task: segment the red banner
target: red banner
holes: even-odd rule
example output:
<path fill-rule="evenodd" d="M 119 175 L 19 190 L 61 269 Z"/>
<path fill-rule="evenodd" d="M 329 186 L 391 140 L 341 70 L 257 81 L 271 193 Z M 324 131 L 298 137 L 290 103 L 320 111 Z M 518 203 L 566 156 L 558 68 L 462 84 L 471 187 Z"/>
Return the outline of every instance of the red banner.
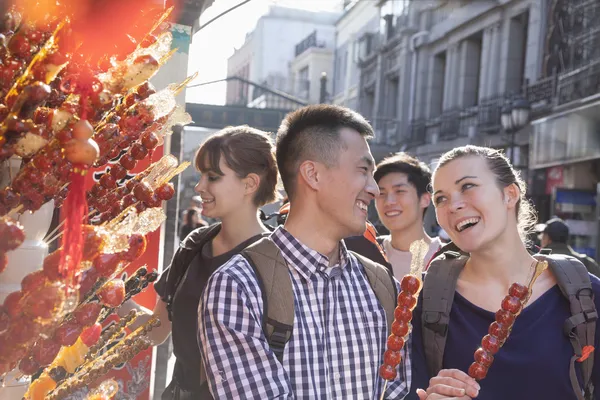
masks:
<path fill-rule="evenodd" d="M 129 362 L 113 369 L 110 373 L 99 380 L 98 382 L 111 378 L 119 384 L 119 392 L 115 398 L 120 399 L 143 400 L 150 399 L 150 388 L 152 368 L 152 348 L 140 353 Z M 146 265 L 148 272 L 158 270 L 159 262 L 159 250 L 162 246 L 160 228 L 158 230 L 147 235 L 147 248 L 145 253 L 136 261 L 130 264 L 122 275 L 129 276 L 142 266 Z M 153 153 L 152 156 L 138 162 L 135 169 L 129 172 L 123 180 L 119 181 L 119 185 L 123 185 L 136 174 L 146 169 L 150 164 L 159 160 L 163 154 L 163 147 L 159 146 Z M 135 301 L 142 306 L 152 310 L 156 301 L 156 294 L 151 284 L 141 293 L 134 297 Z M 86 190 L 90 190 L 93 185 L 98 182 L 103 174 L 109 172 L 111 164 L 119 161 L 116 159 L 105 166 L 90 170 L 87 175 Z M 103 329 L 107 328 L 118 320 L 117 316 L 112 316 L 105 321 Z"/>

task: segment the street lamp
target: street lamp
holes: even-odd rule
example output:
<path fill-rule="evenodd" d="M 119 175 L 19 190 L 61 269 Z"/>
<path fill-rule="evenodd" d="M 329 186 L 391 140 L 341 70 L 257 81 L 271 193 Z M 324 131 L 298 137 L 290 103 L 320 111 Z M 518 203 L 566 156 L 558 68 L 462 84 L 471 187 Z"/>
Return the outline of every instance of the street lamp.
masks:
<path fill-rule="evenodd" d="M 529 103 L 524 97 L 519 97 L 514 100 L 505 104 L 501 110 L 501 123 L 504 131 L 511 134 L 510 145 L 511 153 L 510 158 L 511 164 L 514 164 L 515 144 L 515 136 L 517 131 L 526 126 L 529 121 L 530 108 L 531 108 Z"/>

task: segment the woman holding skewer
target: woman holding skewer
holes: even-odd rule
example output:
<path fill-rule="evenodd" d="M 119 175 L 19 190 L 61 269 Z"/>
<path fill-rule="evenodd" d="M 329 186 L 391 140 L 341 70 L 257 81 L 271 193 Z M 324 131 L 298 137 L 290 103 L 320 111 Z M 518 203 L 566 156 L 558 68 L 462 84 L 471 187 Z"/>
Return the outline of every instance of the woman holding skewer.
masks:
<path fill-rule="evenodd" d="M 267 133 L 246 126 L 228 127 L 212 136 L 200 146 L 195 159 L 195 165 L 202 175 L 195 189 L 203 199 L 202 214 L 209 218 L 220 219 L 220 223 L 192 231 L 182 242 L 172 260 L 170 267 L 164 271 L 155 288 L 159 296 L 153 314 L 158 316 L 162 324 L 148 335 L 154 344 L 161 344 L 172 333 L 173 349 L 176 359 L 172 381 L 163 394 L 162 399 L 184 400 L 189 399 L 200 400 L 211 398 L 206 385 L 200 382 L 201 370 L 201 359 L 197 339 L 197 311 L 200 297 L 207 280 L 214 271 L 236 254 L 270 232 L 259 219 L 258 208 L 275 200 L 277 196 L 276 185 L 278 176 L 273 145 Z M 128 302 L 119 313 L 126 313 L 132 308 L 140 309 L 134 302 Z M 153 313 L 148 310 L 148 318 Z"/>
<path fill-rule="evenodd" d="M 600 279 L 589 275 L 579 260 L 553 256 L 531 255 L 524 242 L 535 220 L 535 213 L 525 197 L 525 184 L 503 154 L 491 148 L 468 146 L 454 149 L 442 156 L 433 176 L 433 199 L 439 223 L 462 253 L 446 253 L 435 259 L 424 279 L 424 286 L 413 320 L 413 387 L 407 398 L 425 400 L 449 399 L 556 399 L 565 400 L 600 399 L 600 357 L 595 349 L 599 344 L 598 335 L 594 335 L 598 321 L 595 309 L 600 309 Z M 535 267 L 541 273 L 537 279 L 532 278 Z M 597 388 L 595 396 L 591 393 L 593 385 Z"/>

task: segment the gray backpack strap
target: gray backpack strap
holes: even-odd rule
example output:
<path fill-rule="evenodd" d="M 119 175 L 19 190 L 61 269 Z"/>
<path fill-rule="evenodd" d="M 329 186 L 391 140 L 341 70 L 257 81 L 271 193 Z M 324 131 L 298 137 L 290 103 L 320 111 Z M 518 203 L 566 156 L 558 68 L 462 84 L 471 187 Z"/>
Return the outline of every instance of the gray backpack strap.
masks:
<path fill-rule="evenodd" d="M 263 299 L 263 318 L 262 325 L 265 336 L 273 352 L 281 363 L 283 361 L 283 355 L 286 344 L 291 337 L 294 323 L 294 296 L 292 283 L 288 267 L 278 247 L 269 238 L 264 238 L 244 249 L 241 253 L 253 268 L 257 276 Z"/>
<path fill-rule="evenodd" d="M 586 346 L 594 346 L 595 340 L 596 323 L 598 316 L 594 301 L 594 296 L 588 271 L 584 264 L 574 257 L 562 255 L 553 255 L 551 256 L 538 257 L 547 260 L 552 271 L 564 296 L 569 300 L 571 315 L 565 322 L 564 331 L 573 346 L 574 354 L 570 363 L 570 380 L 578 400 L 592 398 L 594 389 L 591 379 L 594 361 L 594 355 L 589 356 L 583 360 L 578 362 Z M 577 362 L 581 364 L 583 386 L 581 386 L 577 378 L 575 366 Z"/>
<path fill-rule="evenodd" d="M 452 305 L 456 288 L 457 279 L 466 262 L 468 257 L 452 251 L 447 251 L 432 261 L 425 275 L 423 290 L 422 319 L 424 351 L 429 372 L 431 376 L 436 376 L 441 369 Z"/>
<path fill-rule="evenodd" d="M 391 332 L 391 326 L 395 318 L 394 313 L 397 303 L 397 299 L 398 291 L 391 270 L 355 252 L 351 251 L 349 252 L 354 255 L 363 266 L 369 283 L 375 294 L 378 300 L 384 309 L 386 314 L 388 337 Z"/>

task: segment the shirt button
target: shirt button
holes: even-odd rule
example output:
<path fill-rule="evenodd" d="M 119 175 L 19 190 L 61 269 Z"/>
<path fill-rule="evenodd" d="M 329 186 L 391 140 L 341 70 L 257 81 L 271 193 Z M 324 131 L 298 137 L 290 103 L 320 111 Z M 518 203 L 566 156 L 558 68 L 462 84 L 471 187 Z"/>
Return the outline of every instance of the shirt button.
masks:
<path fill-rule="evenodd" d="M 336 372 L 334 375 L 334 379 L 336 382 L 340 382 L 339 381 L 341 377 L 340 374 Z"/>

